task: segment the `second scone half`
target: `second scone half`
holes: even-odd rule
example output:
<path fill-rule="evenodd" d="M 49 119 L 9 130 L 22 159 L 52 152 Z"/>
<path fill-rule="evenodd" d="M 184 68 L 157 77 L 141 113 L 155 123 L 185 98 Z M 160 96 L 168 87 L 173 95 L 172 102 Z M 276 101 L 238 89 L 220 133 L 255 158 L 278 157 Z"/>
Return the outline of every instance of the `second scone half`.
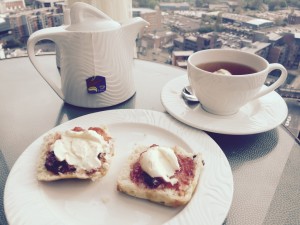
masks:
<path fill-rule="evenodd" d="M 189 152 L 178 146 L 172 147 L 165 147 L 154 144 L 150 146 L 139 146 L 134 149 L 123 169 L 121 171 L 117 183 L 117 190 L 132 196 L 143 199 L 162 204 L 167 206 L 176 207 L 184 205 L 189 202 L 198 183 L 200 175 L 203 169 L 204 162 L 200 153 L 197 154 Z"/>

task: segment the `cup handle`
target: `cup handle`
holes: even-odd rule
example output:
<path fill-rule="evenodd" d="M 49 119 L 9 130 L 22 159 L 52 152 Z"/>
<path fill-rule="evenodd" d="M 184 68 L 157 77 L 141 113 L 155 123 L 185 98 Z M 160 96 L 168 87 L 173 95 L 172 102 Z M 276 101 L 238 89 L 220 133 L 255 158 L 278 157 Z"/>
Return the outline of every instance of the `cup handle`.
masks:
<path fill-rule="evenodd" d="M 41 76 L 56 93 L 63 101 L 64 97 L 62 91 L 54 82 L 54 81 L 48 78 L 43 71 L 42 67 L 38 60 L 37 60 L 35 55 L 34 48 L 37 42 L 38 42 L 45 39 L 50 40 L 56 43 L 57 45 L 57 36 L 62 33 L 63 33 L 67 32 L 62 28 L 64 27 L 50 27 L 52 28 L 47 28 L 34 32 L 29 38 L 27 44 L 27 50 L 29 58 L 34 66 Z"/>
<path fill-rule="evenodd" d="M 286 69 L 280 64 L 276 63 L 271 63 L 273 64 L 269 64 L 268 73 L 268 74 L 272 71 L 277 69 L 281 71 L 280 77 L 271 85 L 266 88 L 262 88 L 258 93 L 256 96 L 254 96 L 252 100 L 256 99 L 265 95 L 273 91 L 283 84 L 284 83 L 286 79 L 288 74 Z"/>

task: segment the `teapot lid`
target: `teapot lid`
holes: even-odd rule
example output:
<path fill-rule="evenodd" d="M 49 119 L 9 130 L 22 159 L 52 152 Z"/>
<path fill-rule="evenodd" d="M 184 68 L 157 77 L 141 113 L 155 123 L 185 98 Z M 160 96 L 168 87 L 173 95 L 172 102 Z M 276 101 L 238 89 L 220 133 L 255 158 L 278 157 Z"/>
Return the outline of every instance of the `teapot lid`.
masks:
<path fill-rule="evenodd" d="M 113 20 L 108 16 L 104 13 L 96 8 L 88 4 L 81 2 L 76 2 L 71 6 L 70 11 L 70 18 L 71 22 L 69 26 L 66 27 L 66 30 L 71 31 L 81 31 L 85 32 L 90 31 L 104 31 L 108 30 L 117 29 L 121 27 L 120 23 L 117 22 Z"/>

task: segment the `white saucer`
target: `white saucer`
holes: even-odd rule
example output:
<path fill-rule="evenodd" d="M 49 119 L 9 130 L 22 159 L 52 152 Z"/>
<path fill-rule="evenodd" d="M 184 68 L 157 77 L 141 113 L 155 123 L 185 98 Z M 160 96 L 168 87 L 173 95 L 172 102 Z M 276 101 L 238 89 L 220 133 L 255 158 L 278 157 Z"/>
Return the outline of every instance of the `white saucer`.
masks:
<path fill-rule="evenodd" d="M 288 115 L 288 109 L 286 103 L 280 95 L 274 91 L 262 97 L 247 104 L 240 109 L 238 113 L 230 116 L 221 116 L 212 114 L 205 111 L 200 104 L 194 103 L 189 103 L 184 100 L 181 95 L 182 89 L 187 85 L 189 85 L 188 77 L 186 75 L 174 79 L 168 82 L 163 88 L 161 94 L 161 101 L 167 112 L 180 121 L 192 127 L 211 132 L 218 133 L 236 135 L 242 135 L 260 133 L 273 129 L 282 123 Z"/>

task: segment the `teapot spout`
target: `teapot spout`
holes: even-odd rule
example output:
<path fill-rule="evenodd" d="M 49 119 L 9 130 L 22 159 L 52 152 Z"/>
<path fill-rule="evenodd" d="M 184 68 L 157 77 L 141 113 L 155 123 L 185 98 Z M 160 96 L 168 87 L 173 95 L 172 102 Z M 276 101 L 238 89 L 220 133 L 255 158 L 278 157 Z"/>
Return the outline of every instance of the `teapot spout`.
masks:
<path fill-rule="evenodd" d="M 137 36 L 137 35 L 141 30 L 144 27 L 149 25 L 149 23 L 140 17 L 136 17 L 131 19 L 122 25 L 123 34 L 124 36 L 125 46 L 128 46 L 133 47 L 133 45 Z"/>

